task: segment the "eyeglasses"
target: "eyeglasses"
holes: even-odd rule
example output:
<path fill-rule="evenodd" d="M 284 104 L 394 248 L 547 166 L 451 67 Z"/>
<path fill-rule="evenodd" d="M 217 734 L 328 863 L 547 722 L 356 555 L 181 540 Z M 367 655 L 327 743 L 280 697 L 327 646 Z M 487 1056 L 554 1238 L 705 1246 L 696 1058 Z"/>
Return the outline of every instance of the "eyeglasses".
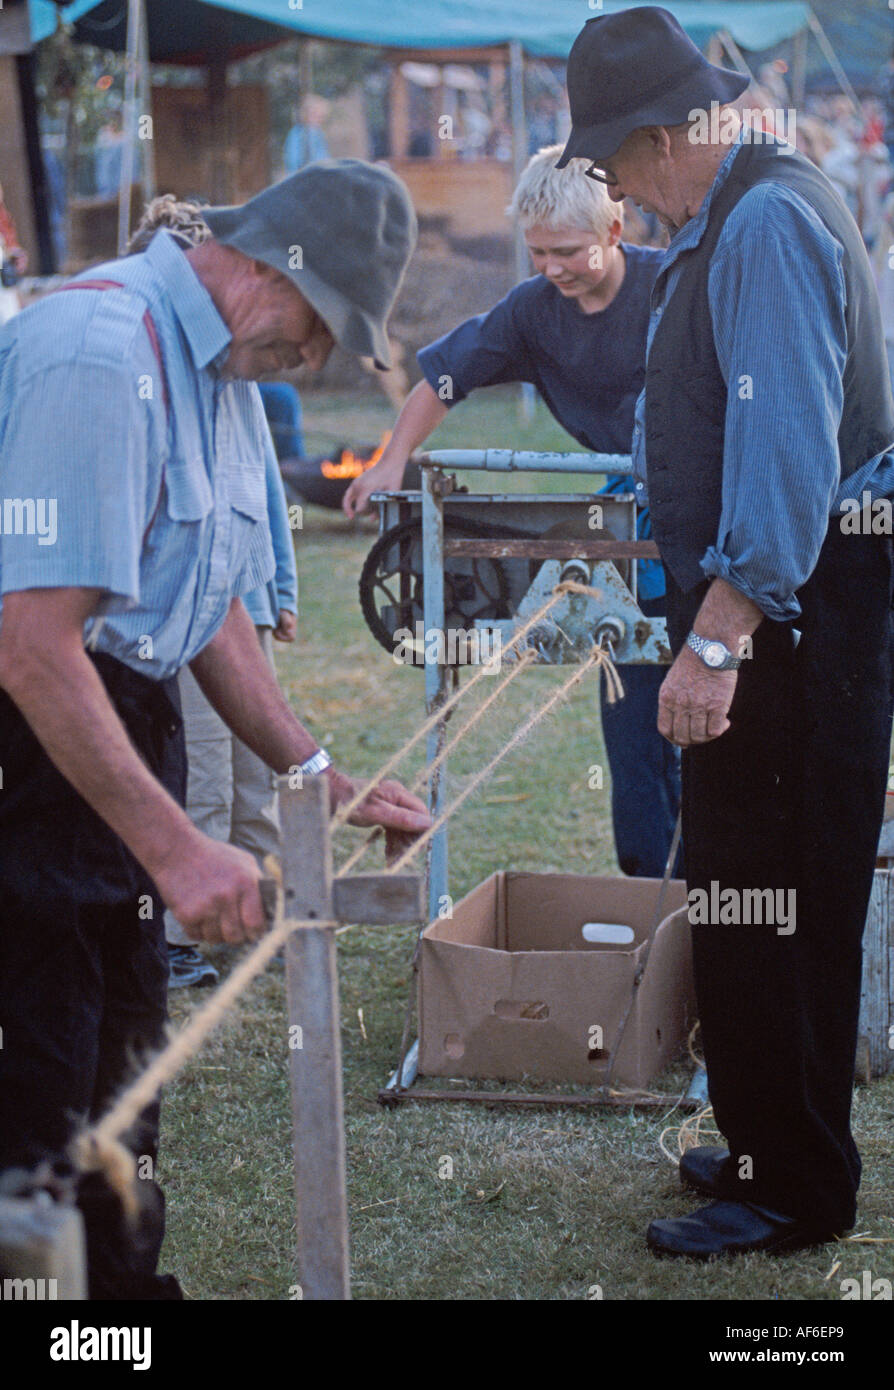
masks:
<path fill-rule="evenodd" d="M 616 186 L 619 181 L 615 176 L 599 169 L 594 161 L 585 171 L 586 176 L 609 187 Z"/>

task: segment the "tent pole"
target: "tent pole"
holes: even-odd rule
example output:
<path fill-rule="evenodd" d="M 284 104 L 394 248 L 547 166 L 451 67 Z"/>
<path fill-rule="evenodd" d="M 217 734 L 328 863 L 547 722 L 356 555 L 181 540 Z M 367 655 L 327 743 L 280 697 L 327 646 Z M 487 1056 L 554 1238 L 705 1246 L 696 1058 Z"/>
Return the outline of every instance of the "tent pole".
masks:
<path fill-rule="evenodd" d="M 147 138 L 140 138 L 140 146 L 142 154 L 141 166 L 141 180 L 143 189 L 144 201 L 149 204 L 156 195 L 156 173 L 154 147 L 154 130 L 152 118 L 151 69 L 150 63 L 146 8 L 145 0 L 140 0 L 139 39 L 140 43 L 138 81 L 141 118 L 148 118 L 150 132 Z"/>
<path fill-rule="evenodd" d="M 518 183 L 527 161 L 528 133 L 524 99 L 524 57 L 520 40 L 514 39 L 509 42 L 509 65 L 514 184 Z M 516 224 L 513 235 L 515 279 L 518 284 L 527 277 L 529 264 L 527 248 L 521 228 Z M 534 412 L 533 388 L 523 383 L 520 403 L 522 417 L 527 420 L 532 419 Z"/>
<path fill-rule="evenodd" d="M 4 71 L 7 63 L 15 65 L 22 126 L 22 135 L 30 195 L 29 212 L 38 249 L 38 263 L 42 275 L 55 274 L 60 268 L 57 264 L 55 246 L 50 226 L 47 181 L 40 140 L 38 101 L 35 82 L 35 54 L 30 52 L 3 59 Z M 9 146 L 15 135 L 14 130 L 3 130 L 6 141 L 5 155 L 8 160 L 12 154 Z"/>
<path fill-rule="evenodd" d="M 135 149 L 137 118 L 137 84 L 139 49 L 141 0 L 128 0 L 128 10 L 125 67 L 124 126 L 124 143 L 119 188 L 117 249 L 119 257 L 124 255 L 130 231 L 131 195 L 135 166 Z"/>
<path fill-rule="evenodd" d="M 388 108 L 389 136 L 389 155 L 393 158 L 401 159 L 407 156 L 409 145 L 409 98 L 406 80 L 401 70 L 399 61 L 392 61 L 389 66 L 390 78 Z"/>
<path fill-rule="evenodd" d="M 858 97 L 836 53 L 818 18 L 812 9 L 808 9 L 808 23 L 842 90 L 847 96 L 856 115 L 861 115 Z"/>
<path fill-rule="evenodd" d="M 211 57 L 208 64 L 207 91 L 211 136 L 209 144 L 209 190 L 212 204 L 224 204 L 235 201 L 235 192 L 230 189 L 227 159 L 228 150 L 227 139 L 228 124 L 227 87 L 227 58 L 222 50 Z"/>
<path fill-rule="evenodd" d="M 720 30 L 718 36 L 721 44 L 726 50 L 738 71 L 744 75 L 748 76 L 752 82 L 756 80 L 741 51 L 729 32 L 725 30 Z"/>
<path fill-rule="evenodd" d="M 792 100 L 796 109 L 802 109 L 804 104 L 806 87 L 806 62 L 809 31 L 803 28 L 794 37 L 793 67 L 792 80 Z"/>
<path fill-rule="evenodd" d="M 524 100 L 524 58 L 520 42 L 514 38 L 509 44 L 510 96 L 512 129 L 513 167 L 514 180 L 517 185 L 527 161 L 528 136 Z M 526 278 L 528 263 L 526 246 L 521 232 L 516 228 L 515 241 L 515 268 L 517 281 Z"/>

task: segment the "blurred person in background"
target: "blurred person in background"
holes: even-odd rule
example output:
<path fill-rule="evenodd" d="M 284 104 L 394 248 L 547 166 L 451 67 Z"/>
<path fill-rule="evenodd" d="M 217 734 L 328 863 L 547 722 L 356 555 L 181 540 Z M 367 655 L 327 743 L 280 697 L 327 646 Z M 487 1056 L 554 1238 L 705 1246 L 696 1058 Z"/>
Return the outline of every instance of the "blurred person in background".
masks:
<path fill-rule="evenodd" d="M 887 149 L 890 163 L 894 166 L 894 48 L 882 73 L 881 80 L 881 97 L 884 115 L 884 139 Z"/>
<path fill-rule="evenodd" d="M 303 415 L 299 393 L 290 381 L 264 381 L 258 383 L 268 425 L 270 429 L 278 461 L 282 462 L 285 458 L 305 458 L 305 451 L 303 432 Z"/>
<path fill-rule="evenodd" d="M 329 111 L 329 102 L 321 96 L 310 94 L 303 98 L 297 110 L 296 119 L 286 137 L 283 153 L 283 163 L 286 174 L 294 173 L 309 164 L 329 157 L 328 143 L 322 128 Z"/>
<path fill-rule="evenodd" d="M 0 185 L 0 327 L 19 311 L 21 304 L 16 286 L 20 277 L 26 271 L 28 260 L 27 254 L 20 244 L 17 230 L 3 199 L 2 185 Z"/>
<path fill-rule="evenodd" d="M 94 149 L 95 186 L 97 194 L 104 197 L 118 196 L 121 178 L 125 138 L 123 128 L 123 116 L 121 110 L 111 111 L 107 121 L 99 131 Z"/>

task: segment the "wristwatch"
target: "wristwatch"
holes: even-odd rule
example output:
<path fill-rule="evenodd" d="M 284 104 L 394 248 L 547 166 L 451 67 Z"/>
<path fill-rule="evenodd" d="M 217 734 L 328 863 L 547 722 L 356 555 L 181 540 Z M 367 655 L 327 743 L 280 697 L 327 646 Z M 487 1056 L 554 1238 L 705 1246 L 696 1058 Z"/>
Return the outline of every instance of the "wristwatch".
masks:
<path fill-rule="evenodd" d="M 719 671 L 737 669 L 742 663 L 742 659 L 733 656 L 723 642 L 715 639 L 709 639 L 699 636 L 691 630 L 686 640 L 689 647 L 702 661 L 710 670 Z"/>
<path fill-rule="evenodd" d="M 320 774 L 333 765 L 328 753 L 325 749 L 321 748 L 299 766 L 299 771 L 304 775 L 310 776 Z"/>

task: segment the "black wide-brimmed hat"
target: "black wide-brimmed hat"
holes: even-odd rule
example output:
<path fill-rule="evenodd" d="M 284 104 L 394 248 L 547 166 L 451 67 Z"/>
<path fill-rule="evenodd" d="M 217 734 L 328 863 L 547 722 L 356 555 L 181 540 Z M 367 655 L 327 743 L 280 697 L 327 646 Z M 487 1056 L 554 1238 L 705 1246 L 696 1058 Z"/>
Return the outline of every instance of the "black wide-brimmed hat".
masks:
<path fill-rule="evenodd" d="M 567 83 L 573 130 L 556 167 L 564 167 L 574 156 L 597 160 L 610 158 L 634 129 L 650 125 L 674 126 L 685 122 L 693 110 L 709 110 L 712 102 L 723 104 L 734 101 L 747 88 L 750 77 L 709 63 L 669 11 L 659 7 L 644 6 L 589 20 L 575 41 L 568 60 Z"/>
<path fill-rule="evenodd" d="M 372 357 L 381 371 L 392 367 L 386 323 L 416 241 L 417 227 L 413 206 L 405 185 L 389 169 L 350 157 L 313 162 L 240 206 L 202 208 L 202 216 L 217 240 L 269 265 L 289 278 L 315 309 L 338 343 L 355 354 Z"/>

